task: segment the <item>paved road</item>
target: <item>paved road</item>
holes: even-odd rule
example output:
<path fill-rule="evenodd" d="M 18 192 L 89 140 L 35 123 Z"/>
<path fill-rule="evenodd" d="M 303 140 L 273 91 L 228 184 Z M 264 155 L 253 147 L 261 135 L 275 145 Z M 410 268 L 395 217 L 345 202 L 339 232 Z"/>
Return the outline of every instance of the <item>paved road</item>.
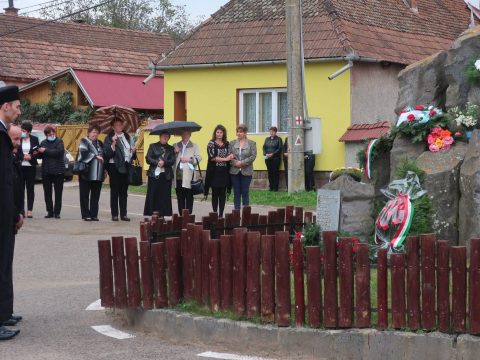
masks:
<path fill-rule="evenodd" d="M 22 331 L 13 341 L 0 342 L 0 360 L 113 359 L 201 359 L 196 355 L 207 350 L 225 352 L 229 349 L 208 349 L 197 346 L 174 346 L 150 335 L 131 331 L 129 328 L 119 329 L 135 335 L 132 339 L 120 340 L 107 337 L 94 331 L 91 326 L 112 324 L 110 317 L 103 311 L 85 311 L 86 307 L 99 298 L 97 240 L 109 238 L 113 235 L 138 236 L 138 223 L 142 216 L 144 197 L 140 195 L 129 195 L 129 212 L 132 222 L 112 222 L 110 219 L 108 191 L 102 192 L 100 203 L 100 219 L 98 223 L 81 221 L 77 187 L 70 182 L 65 189 L 61 220 L 44 219 L 45 212 L 42 188 L 37 184 L 33 219 L 27 219 L 25 226 L 17 237 L 14 263 L 15 311 L 25 317 L 18 327 Z M 210 210 L 210 204 L 196 201 L 194 211 L 199 216 L 205 216 Z M 253 209 L 261 213 L 267 213 L 267 208 Z"/>

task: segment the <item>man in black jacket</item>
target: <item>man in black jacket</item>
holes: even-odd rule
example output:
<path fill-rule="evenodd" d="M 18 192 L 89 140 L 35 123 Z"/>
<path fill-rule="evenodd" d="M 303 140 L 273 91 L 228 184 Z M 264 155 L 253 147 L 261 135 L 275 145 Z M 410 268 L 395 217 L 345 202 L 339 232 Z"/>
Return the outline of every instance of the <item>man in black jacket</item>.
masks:
<path fill-rule="evenodd" d="M 21 114 L 18 87 L 14 86 L 0 87 L 0 194 L 0 295 L 0 340 L 7 340 L 12 338 L 18 334 L 20 330 L 10 330 L 1 325 L 12 318 L 13 310 L 12 258 L 15 226 L 14 187 L 12 152 L 13 146 L 7 131 L 7 127 Z"/>
<path fill-rule="evenodd" d="M 276 135 L 277 133 L 277 127 L 270 127 L 270 136 L 266 138 L 263 147 L 263 152 L 268 172 L 269 186 L 270 191 L 278 191 L 279 183 L 279 168 L 281 160 L 282 150 L 282 139 Z"/>

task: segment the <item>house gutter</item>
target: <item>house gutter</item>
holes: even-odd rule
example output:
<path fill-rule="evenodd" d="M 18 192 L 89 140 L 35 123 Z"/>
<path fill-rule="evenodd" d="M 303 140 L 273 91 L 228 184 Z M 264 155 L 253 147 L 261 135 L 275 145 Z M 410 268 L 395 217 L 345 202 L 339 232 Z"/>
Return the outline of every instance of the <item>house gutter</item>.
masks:
<path fill-rule="evenodd" d="M 269 60 L 267 61 L 259 61 L 241 62 L 219 63 L 199 64 L 177 65 L 169 65 L 165 66 L 150 64 L 149 66 L 150 70 L 156 69 L 157 70 L 170 70 L 179 69 L 202 68 L 216 68 L 229 67 L 248 66 L 271 65 L 285 65 L 287 60 Z M 383 61 L 371 58 L 361 57 L 354 55 L 348 55 L 346 56 L 339 57 L 321 58 L 313 58 L 305 59 L 305 63 L 318 63 L 340 61 L 355 61 L 371 63 L 379 63 Z"/>

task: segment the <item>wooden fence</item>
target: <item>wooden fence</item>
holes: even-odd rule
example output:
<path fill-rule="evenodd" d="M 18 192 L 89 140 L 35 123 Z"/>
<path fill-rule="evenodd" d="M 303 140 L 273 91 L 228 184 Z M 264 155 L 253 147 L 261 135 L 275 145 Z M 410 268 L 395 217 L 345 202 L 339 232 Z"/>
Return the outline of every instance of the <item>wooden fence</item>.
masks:
<path fill-rule="evenodd" d="M 335 328 L 363 328 L 420 330 L 480 334 L 480 239 L 471 239 L 469 267 L 467 267 L 467 247 L 449 245 L 448 241 L 438 240 L 431 234 L 407 238 L 406 254 L 392 254 L 388 259 L 386 250 L 378 250 L 376 272 L 372 272 L 367 244 L 353 245 L 351 238 L 337 238 L 337 232 L 324 232 L 322 246 L 303 247 L 298 239 L 291 241 L 291 229 L 314 220 L 314 216 L 300 208 L 289 207 L 270 212 L 267 216 L 252 214 L 250 207 L 245 207 L 241 216 L 238 210 L 220 220 L 214 213 L 198 222 L 187 213 L 165 222 L 154 216 L 140 224 L 140 242 L 135 238 L 116 237 L 98 242 L 100 265 L 100 290 L 102 305 L 111 308 L 157 308 L 174 307 L 182 301 L 190 301 L 209 306 L 212 311 L 229 310 L 249 318 L 261 317 L 264 322 L 274 322 L 279 326 L 301 326 Z M 371 273 L 376 277 L 376 289 L 372 288 Z M 377 290 L 373 300 L 372 290 Z M 374 299 L 377 307 L 371 306 Z M 293 259 L 289 258 L 293 248 Z"/>

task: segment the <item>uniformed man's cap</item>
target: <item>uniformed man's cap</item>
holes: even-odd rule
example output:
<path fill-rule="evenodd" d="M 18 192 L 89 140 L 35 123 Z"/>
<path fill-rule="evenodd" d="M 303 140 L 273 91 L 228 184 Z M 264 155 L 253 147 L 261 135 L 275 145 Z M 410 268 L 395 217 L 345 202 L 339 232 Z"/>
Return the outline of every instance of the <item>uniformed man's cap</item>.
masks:
<path fill-rule="evenodd" d="M 4 103 L 11 102 L 16 100 L 20 100 L 19 94 L 19 90 L 18 86 L 12 85 L 10 86 L 0 87 L 0 105 L 1 107 Z"/>

